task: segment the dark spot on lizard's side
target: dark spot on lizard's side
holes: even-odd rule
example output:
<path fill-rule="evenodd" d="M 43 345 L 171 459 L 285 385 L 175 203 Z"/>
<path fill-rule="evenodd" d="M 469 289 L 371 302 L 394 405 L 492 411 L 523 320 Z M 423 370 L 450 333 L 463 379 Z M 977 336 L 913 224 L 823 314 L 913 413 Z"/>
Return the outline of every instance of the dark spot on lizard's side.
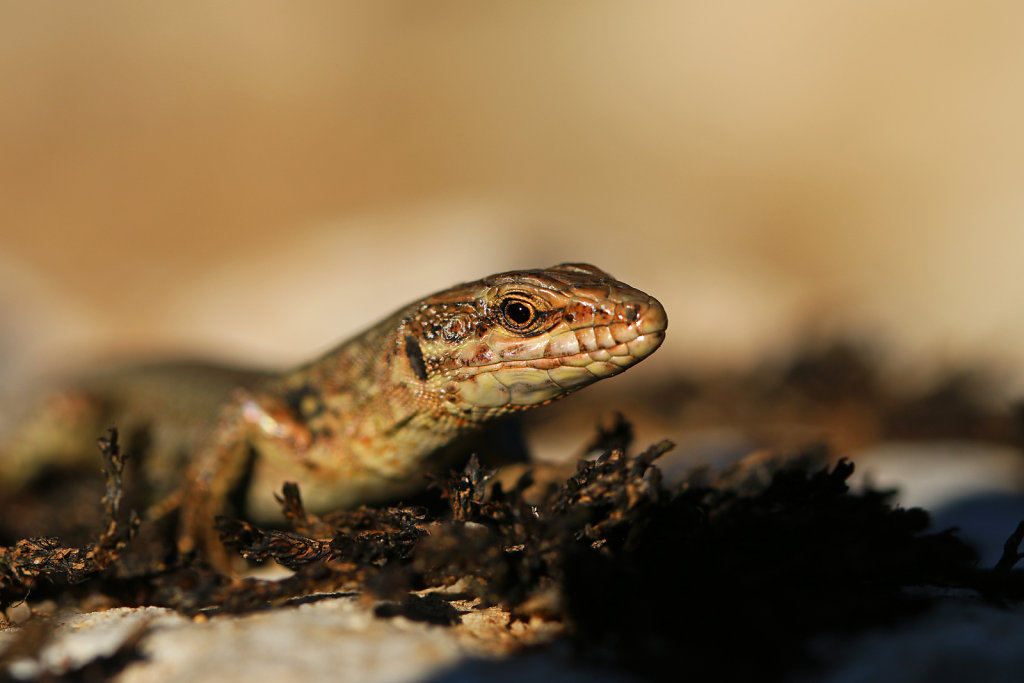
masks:
<path fill-rule="evenodd" d="M 405 339 L 405 352 L 408 358 L 413 371 L 417 378 L 423 381 L 427 381 L 428 377 L 425 361 L 421 348 L 415 338 L 408 334 Z"/>
<path fill-rule="evenodd" d="M 318 389 L 308 384 L 304 384 L 298 387 L 287 390 L 284 395 L 284 400 L 290 411 L 298 417 L 307 419 L 318 415 L 323 412 L 324 406 L 321 395 Z"/>

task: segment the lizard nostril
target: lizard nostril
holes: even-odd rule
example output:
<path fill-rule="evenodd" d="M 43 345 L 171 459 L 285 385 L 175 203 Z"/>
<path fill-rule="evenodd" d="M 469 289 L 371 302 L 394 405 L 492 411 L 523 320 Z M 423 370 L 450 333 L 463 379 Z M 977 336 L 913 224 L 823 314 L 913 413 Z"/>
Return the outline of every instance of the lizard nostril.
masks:
<path fill-rule="evenodd" d="M 633 305 L 628 305 L 624 307 L 624 316 L 630 323 L 636 322 L 639 316 L 637 307 Z"/>

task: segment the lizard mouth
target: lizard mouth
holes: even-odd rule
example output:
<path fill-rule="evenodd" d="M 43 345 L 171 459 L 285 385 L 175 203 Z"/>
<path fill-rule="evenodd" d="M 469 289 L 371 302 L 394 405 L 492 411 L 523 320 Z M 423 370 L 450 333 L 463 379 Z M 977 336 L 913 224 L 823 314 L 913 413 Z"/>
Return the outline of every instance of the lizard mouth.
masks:
<path fill-rule="evenodd" d="M 564 368 L 586 369 L 592 372 L 596 370 L 595 366 L 610 366 L 615 372 L 596 374 L 595 379 L 606 377 L 621 371 L 641 361 L 652 353 L 661 345 L 665 336 L 664 332 L 653 332 L 647 334 L 639 335 L 630 341 L 561 356 L 526 359 L 503 360 L 479 366 L 463 368 L 456 380 L 465 380 L 485 374 L 501 373 L 512 370 L 535 369 L 549 372 Z"/>

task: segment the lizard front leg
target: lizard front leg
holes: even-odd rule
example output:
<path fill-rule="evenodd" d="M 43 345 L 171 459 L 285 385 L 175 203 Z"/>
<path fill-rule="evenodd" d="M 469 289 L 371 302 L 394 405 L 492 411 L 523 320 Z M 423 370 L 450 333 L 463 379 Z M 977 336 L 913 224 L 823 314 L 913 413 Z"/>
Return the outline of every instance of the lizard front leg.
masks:
<path fill-rule="evenodd" d="M 215 526 L 216 516 L 226 513 L 228 501 L 243 483 L 252 458 L 260 458 L 262 446 L 269 440 L 289 449 L 301 449 L 307 445 L 310 437 L 307 429 L 293 418 L 289 411 L 269 397 L 256 395 L 240 389 L 225 409 L 216 429 L 200 447 L 186 474 L 182 488 L 177 546 L 180 553 L 196 552 L 216 566 L 227 571 L 231 563 L 224 546 L 220 542 Z"/>

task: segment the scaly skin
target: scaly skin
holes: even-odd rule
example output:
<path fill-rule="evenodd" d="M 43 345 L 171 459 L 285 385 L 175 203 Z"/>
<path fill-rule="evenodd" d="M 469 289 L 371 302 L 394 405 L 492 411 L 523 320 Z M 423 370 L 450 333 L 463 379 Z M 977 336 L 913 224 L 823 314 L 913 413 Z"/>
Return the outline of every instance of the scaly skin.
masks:
<path fill-rule="evenodd" d="M 251 518 L 268 519 L 280 514 L 273 497 L 285 481 L 298 482 L 308 509 L 315 511 L 400 495 L 423 486 L 425 473 L 443 465 L 458 440 L 499 418 L 551 402 L 598 380 L 618 374 L 653 353 L 663 341 L 667 320 L 663 307 L 650 296 L 587 264 L 565 264 L 546 269 L 503 273 L 454 287 L 409 305 L 316 360 L 289 373 L 239 383 L 222 408 L 219 421 L 198 442 L 181 490 L 169 499 L 181 504 L 181 551 L 201 546 L 216 554 L 212 523 L 244 476 L 248 475 L 246 511 Z"/>

